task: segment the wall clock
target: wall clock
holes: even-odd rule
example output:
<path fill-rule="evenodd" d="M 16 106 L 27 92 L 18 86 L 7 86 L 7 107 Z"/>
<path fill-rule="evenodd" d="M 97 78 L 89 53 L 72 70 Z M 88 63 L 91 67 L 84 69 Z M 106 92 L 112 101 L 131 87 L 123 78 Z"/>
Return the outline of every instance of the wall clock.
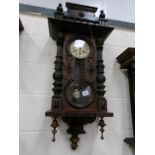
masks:
<path fill-rule="evenodd" d="M 105 117 L 112 117 L 114 114 L 107 111 L 107 102 L 104 96 L 105 92 L 105 86 L 104 84 L 105 80 L 104 71 L 104 67 L 102 57 L 103 44 L 105 40 L 109 35 L 113 29 L 112 27 L 104 26 L 107 21 L 103 11 L 101 11 L 99 18 L 95 17 L 95 13 L 97 10 L 97 8 L 93 7 L 70 3 L 66 3 L 66 7 L 68 8 L 67 13 L 63 13 L 63 9 L 61 4 L 59 4 L 55 12 L 54 17 L 49 17 L 48 19 L 50 36 L 57 42 L 57 53 L 55 61 L 55 71 L 53 75 L 54 80 L 53 87 L 53 95 L 52 99 L 51 108 L 45 115 L 54 119 L 51 125 L 52 128 L 53 138 L 52 140 L 55 141 L 55 135 L 57 131 L 57 127 L 59 126 L 57 118 L 59 117 L 70 126 L 67 130 L 67 133 L 71 134 L 71 147 L 74 151 L 77 148 L 79 139 L 78 135 L 85 133 L 83 126 L 88 123 L 91 123 L 95 121 L 96 117 L 100 117 L 100 121 L 99 123 L 101 134 L 101 139 L 103 139 L 103 135 L 105 123 L 103 119 Z"/>
<path fill-rule="evenodd" d="M 135 146 L 135 48 L 132 48 L 131 47 L 127 48 L 123 53 L 121 53 L 117 58 L 118 63 L 122 66 L 119 68 L 126 70 L 128 74 L 129 84 L 130 98 L 131 110 L 132 117 L 133 133 L 134 136 L 133 137 L 129 137 L 124 139 L 125 142 L 132 146 Z"/>

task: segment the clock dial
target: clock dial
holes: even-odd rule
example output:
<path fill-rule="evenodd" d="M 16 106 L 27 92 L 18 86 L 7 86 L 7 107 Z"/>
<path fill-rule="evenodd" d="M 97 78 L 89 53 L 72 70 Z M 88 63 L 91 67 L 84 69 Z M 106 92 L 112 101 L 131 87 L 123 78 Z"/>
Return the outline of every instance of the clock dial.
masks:
<path fill-rule="evenodd" d="M 74 40 L 70 45 L 70 51 L 73 56 L 79 59 L 83 59 L 87 57 L 88 56 L 90 52 L 90 48 L 86 41 L 78 39 L 76 40 Z"/>

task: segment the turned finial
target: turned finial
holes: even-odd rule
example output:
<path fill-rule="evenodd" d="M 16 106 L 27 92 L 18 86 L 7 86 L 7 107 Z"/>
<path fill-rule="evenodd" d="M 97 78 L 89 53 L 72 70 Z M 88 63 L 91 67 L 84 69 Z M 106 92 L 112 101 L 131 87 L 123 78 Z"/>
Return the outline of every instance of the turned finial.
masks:
<path fill-rule="evenodd" d="M 51 127 L 53 127 L 52 133 L 53 135 L 52 141 L 55 142 L 56 138 L 55 140 L 55 135 L 57 132 L 56 128 L 59 126 L 58 122 L 56 118 L 54 118 L 53 123 L 52 121 Z"/>

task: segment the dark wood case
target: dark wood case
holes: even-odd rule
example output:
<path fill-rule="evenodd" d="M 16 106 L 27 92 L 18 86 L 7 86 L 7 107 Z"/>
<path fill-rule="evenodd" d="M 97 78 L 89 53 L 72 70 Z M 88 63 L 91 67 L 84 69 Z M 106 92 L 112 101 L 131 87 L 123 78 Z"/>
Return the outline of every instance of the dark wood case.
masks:
<path fill-rule="evenodd" d="M 71 139 L 70 139 L 72 143 L 71 146 L 74 150 L 78 147 L 77 143 L 79 140 L 78 134 L 83 134 L 85 132 L 82 125 L 94 122 L 97 116 L 101 118 L 99 124 L 102 128 L 100 130 L 102 134 L 101 139 L 103 139 L 103 134 L 104 130 L 103 128 L 105 125 L 103 118 L 106 117 L 112 117 L 114 113 L 109 113 L 107 110 L 107 101 L 104 96 L 105 92 L 105 87 L 104 83 L 105 81 L 103 60 L 102 59 L 102 55 L 103 45 L 105 40 L 110 34 L 113 30 L 113 28 L 104 26 L 102 22 L 107 20 L 100 18 L 95 19 L 95 13 L 97 8 L 80 5 L 69 3 L 65 4 L 68 8 L 68 14 L 64 14 L 61 3 L 58 7 L 55 13 L 55 17 L 48 18 L 50 36 L 57 42 L 57 53 L 55 63 L 55 71 L 53 75 L 54 81 L 53 93 L 51 108 L 50 110 L 46 112 L 46 116 L 52 117 L 54 118 L 53 122 L 51 126 L 55 129 L 52 130 L 54 136 L 53 141 L 55 141 L 55 137 L 56 129 L 58 125 L 57 118 L 61 117 L 63 121 L 69 125 L 68 133 L 72 135 Z M 80 39 L 85 40 L 89 44 L 91 51 L 88 57 L 84 59 L 84 77 L 82 81 L 84 83 L 88 82 L 93 88 L 95 95 L 93 102 L 88 106 L 84 108 L 76 108 L 69 104 L 66 99 L 65 90 L 66 85 L 70 82 L 75 80 L 76 62 L 76 58 L 72 57 L 69 53 L 68 47 L 73 40 Z M 82 13 L 84 15 L 82 18 Z M 87 14 L 89 16 L 87 19 Z M 103 11 L 100 13 L 103 14 Z"/>

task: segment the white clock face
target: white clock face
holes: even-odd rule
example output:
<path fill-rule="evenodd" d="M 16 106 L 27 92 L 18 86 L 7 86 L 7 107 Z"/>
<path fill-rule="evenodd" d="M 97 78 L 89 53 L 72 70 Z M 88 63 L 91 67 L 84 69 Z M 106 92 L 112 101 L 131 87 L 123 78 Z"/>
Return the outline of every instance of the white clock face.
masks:
<path fill-rule="evenodd" d="M 85 58 L 89 55 L 90 51 L 90 47 L 89 46 L 86 42 L 86 41 L 78 39 L 79 40 L 75 40 L 71 43 L 70 47 L 70 51 L 73 56 L 79 59 L 81 59 Z"/>

